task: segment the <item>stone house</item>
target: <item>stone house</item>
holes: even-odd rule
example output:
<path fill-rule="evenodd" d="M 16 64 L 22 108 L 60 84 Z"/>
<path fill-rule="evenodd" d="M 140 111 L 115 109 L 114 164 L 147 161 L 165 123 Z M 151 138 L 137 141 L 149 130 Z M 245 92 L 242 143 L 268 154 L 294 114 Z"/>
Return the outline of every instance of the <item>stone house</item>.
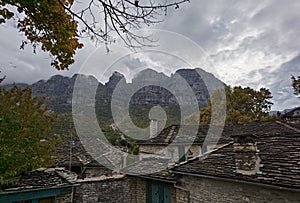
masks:
<path fill-rule="evenodd" d="M 221 139 L 221 145 L 202 153 L 200 136 L 197 137 L 199 145 L 199 153 L 184 161 L 173 163 L 172 157 L 162 156 L 149 156 L 122 169 L 121 174 L 96 172 L 92 173 L 86 173 L 71 183 L 63 182 L 67 179 L 61 179 L 61 185 L 57 185 L 57 180 L 53 181 L 48 176 L 44 176 L 45 182 L 41 181 L 42 186 L 53 182 L 51 188 L 44 188 L 43 192 L 52 189 L 58 193 L 48 193 L 52 195 L 48 201 L 63 202 L 87 203 L 94 202 L 109 203 L 113 202 L 148 203 L 184 203 L 207 202 L 300 202 L 300 131 L 295 124 L 279 121 L 269 121 L 271 122 L 257 123 L 225 127 Z M 164 130 L 168 136 L 171 131 L 175 132 L 179 127 L 171 127 Z M 31 193 L 40 190 L 30 186 L 25 191 Z M 5 198 L 19 190 L 13 191 L 4 191 Z M 45 170 L 41 173 L 57 173 L 57 169 Z M 89 160 L 84 166 L 94 165 L 94 160 Z M 78 161 L 87 160 L 80 156 L 76 156 Z M 36 197 L 33 202 L 38 202 L 42 197 Z M 205 134 L 204 127 L 197 131 Z M 148 171 L 155 165 L 156 170 Z M 29 181 L 38 180 L 30 177 Z M 69 199 L 62 201 L 60 197 Z M 187 128 L 184 128 L 187 136 Z M 176 132 L 170 136 L 176 136 Z M 60 191 L 61 187 L 66 189 Z M 153 140 L 161 137 L 157 136 Z M 36 194 L 45 194 L 37 192 Z M 20 201 L 15 199 L 11 201 Z"/>
<path fill-rule="evenodd" d="M 47 169 L 37 169 L 39 170 L 25 172 L 20 175 L 19 179 L 18 184 L 13 186 L 4 188 L 0 192 L 0 202 L 3 203 L 65 203 L 69 203 L 73 202 L 73 191 L 76 184 L 77 175 L 62 168 L 49 168 Z"/>
<path fill-rule="evenodd" d="M 210 128 L 210 130 L 208 126 L 187 126 L 189 125 L 181 126 L 177 125 L 173 125 L 168 127 L 163 130 L 156 136 L 148 140 L 143 140 L 138 142 L 139 148 L 140 159 L 149 158 L 155 156 L 160 156 L 163 158 L 169 159 L 171 163 L 180 162 L 200 155 L 204 152 L 209 151 L 230 142 L 230 137 L 226 135 L 228 134 L 228 129 L 224 130 L 220 138 L 214 135 L 215 134 L 220 131 L 220 127 L 215 126 Z M 209 139 L 206 139 L 208 133 L 212 134 Z M 190 136 L 195 133 L 194 137 Z"/>
<path fill-rule="evenodd" d="M 189 161 L 173 168 L 172 172 L 178 177 L 181 187 L 188 191 L 185 198 L 189 201 L 176 201 L 179 202 L 300 202 L 300 168 L 299 164 L 300 158 L 299 154 L 300 144 L 300 133 L 294 133 L 292 134 L 262 135 L 256 136 L 252 134 L 246 135 L 238 135 L 234 136 L 234 141 L 218 149 Z"/>
<path fill-rule="evenodd" d="M 121 172 L 127 175 L 114 174 L 107 176 L 94 177 L 76 180 L 79 185 L 74 189 L 74 202 L 100 202 L 104 203 L 117 202 L 146 203 L 183 203 L 206 202 L 300 202 L 300 169 L 299 165 L 300 133 L 295 125 L 279 121 L 271 121 L 269 122 L 257 123 L 225 127 L 221 138 L 222 144 L 204 153 L 199 149 L 198 155 L 184 161 L 175 163 L 170 161 L 170 157 L 157 155 L 145 157 L 141 160 L 124 168 Z M 168 135 L 179 127 L 171 127 L 164 130 L 161 135 Z M 142 144 L 142 149 L 157 147 L 157 142 L 152 145 Z M 155 166 L 158 171 L 148 171 Z M 162 138 L 159 135 L 151 140 Z M 176 136 L 176 132 L 172 136 Z"/>
<path fill-rule="evenodd" d="M 295 108 L 292 110 L 286 113 L 282 116 L 284 120 L 290 121 L 293 120 L 298 120 L 300 117 L 300 107 L 296 107 L 298 108 Z"/>
<path fill-rule="evenodd" d="M 300 202 L 300 135 L 297 128 L 287 123 L 276 121 L 269 122 L 240 125 L 232 127 L 231 134 L 232 141 L 218 148 L 202 154 L 183 162 L 177 163 L 166 170 L 146 175 L 138 175 L 140 170 L 146 170 L 151 165 L 159 162 L 148 158 L 143 161 L 128 168 L 129 177 L 140 179 L 138 187 L 143 188 L 144 193 L 137 194 L 142 197 L 143 202 L 181 203 L 212 202 Z"/>

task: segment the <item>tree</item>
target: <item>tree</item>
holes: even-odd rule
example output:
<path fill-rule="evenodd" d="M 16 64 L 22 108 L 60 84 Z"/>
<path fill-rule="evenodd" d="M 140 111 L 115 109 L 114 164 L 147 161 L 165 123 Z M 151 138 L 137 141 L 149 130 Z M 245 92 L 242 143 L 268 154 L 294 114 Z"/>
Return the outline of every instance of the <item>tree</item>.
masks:
<path fill-rule="evenodd" d="M 52 157 L 55 151 L 55 144 L 53 136 L 48 136 L 51 131 L 51 127 L 55 121 L 55 115 L 48 112 L 44 105 L 44 99 L 40 99 L 36 97 L 32 97 L 31 90 L 29 88 L 22 90 L 15 86 L 9 90 L 6 90 L 0 87 L 0 186 L 13 184 L 15 179 L 14 178 L 22 172 L 43 167 L 53 166 L 54 163 Z"/>
<path fill-rule="evenodd" d="M 294 89 L 294 93 L 295 95 L 299 95 L 300 93 L 300 76 L 297 77 L 297 78 L 294 76 L 291 77 L 292 81 L 292 86 Z"/>
<path fill-rule="evenodd" d="M 40 44 L 42 50 L 49 53 L 52 60 L 51 65 L 59 70 L 67 69 L 74 61 L 75 51 L 83 47 L 83 44 L 79 42 L 79 37 L 90 37 L 98 42 L 104 42 L 107 48 L 109 43 L 114 42 L 114 33 L 120 36 L 127 46 L 135 48 L 146 45 L 145 41 L 151 42 L 151 39 L 146 36 L 137 35 L 133 31 L 142 27 L 142 25 L 149 25 L 161 22 L 163 13 L 166 14 L 168 8 L 173 7 L 177 9 L 179 5 L 190 0 L 179 0 L 178 2 L 164 3 L 159 3 L 154 0 L 149 0 L 148 3 L 141 3 L 137 0 L 91 0 L 83 7 L 84 3 L 71 0 L 0 0 L 0 24 L 5 22 L 13 17 L 17 17 L 19 31 L 25 34 L 27 40 L 22 42 L 21 49 L 28 43 L 32 44 L 34 52 Z"/>
<path fill-rule="evenodd" d="M 208 101 L 208 107 L 201 109 L 200 113 L 200 125 L 207 125 L 211 123 L 213 125 L 218 125 L 222 124 L 222 116 L 225 115 L 224 109 L 220 109 L 224 106 L 226 106 L 226 116 L 225 123 L 228 125 L 247 123 L 258 121 L 265 121 L 270 120 L 275 118 L 269 115 L 269 112 L 273 103 L 268 100 L 272 98 L 271 93 L 268 89 L 262 88 L 258 91 L 255 90 L 249 87 L 243 88 L 239 86 L 234 88 L 226 87 L 225 90 L 226 100 L 220 98 L 223 94 L 220 92 L 224 90 L 218 90 L 214 91 L 211 97 Z M 194 124 L 195 117 L 199 115 L 193 114 L 186 119 L 187 123 Z M 214 112 L 212 112 L 212 101 L 216 103 Z M 226 104 L 226 105 L 220 103 L 219 101 L 226 101 Z M 214 119 L 211 122 L 212 113 Z"/>

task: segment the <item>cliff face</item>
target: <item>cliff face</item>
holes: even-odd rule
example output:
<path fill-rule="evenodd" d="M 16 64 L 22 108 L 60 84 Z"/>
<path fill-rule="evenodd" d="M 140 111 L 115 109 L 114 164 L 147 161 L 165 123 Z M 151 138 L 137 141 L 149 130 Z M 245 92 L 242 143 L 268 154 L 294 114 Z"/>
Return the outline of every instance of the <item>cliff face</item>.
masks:
<path fill-rule="evenodd" d="M 132 83 L 127 83 L 125 77 L 120 73 L 114 72 L 107 83 L 103 84 L 99 83 L 93 76 L 84 76 L 76 74 L 71 78 L 58 75 L 53 76 L 48 80 L 41 80 L 31 85 L 23 84 L 15 84 L 18 86 L 23 87 L 32 87 L 33 96 L 46 97 L 46 104 L 48 108 L 57 112 L 71 112 L 72 96 L 73 90 L 76 78 L 79 76 L 85 77 L 89 84 L 98 84 L 96 96 L 97 105 L 109 105 L 113 94 L 116 87 L 122 90 L 119 96 L 121 98 L 132 93 L 130 104 L 134 106 L 151 105 L 155 105 L 159 104 L 164 106 L 175 105 L 179 103 L 186 105 L 188 105 L 194 102 L 188 93 L 187 88 L 191 88 L 195 96 L 200 107 L 206 106 L 209 96 L 209 92 L 205 84 L 209 84 L 209 86 L 214 86 L 215 83 L 224 84 L 211 74 L 199 69 L 182 69 L 178 70 L 169 77 L 163 74 L 150 69 L 146 69 L 137 74 L 132 80 Z M 7 89 L 12 85 L 4 85 Z"/>
<path fill-rule="evenodd" d="M 209 92 L 225 84 L 216 78 L 211 74 L 204 71 L 200 69 L 182 69 L 178 70 L 173 74 L 169 77 L 161 73 L 155 72 L 157 71 L 146 69 L 148 70 L 141 71 L 134 79 L 133 77 L 132 83 L 127 85 L 129 89 L 133 89 L 137 90 L 131 100 L 130 104 L 135 105 L 155 104 L 166 105 L 176 105 L 174 104 L 188 105 L 195 104 L 195 97 L 200 107 L 203 107 L 207 105 L 207 101 L 209 97 Z M 206 83 L 210 87 L 208 88 L 206 87 Z M 141 86 L 144 88 L 137 88 Z"/>

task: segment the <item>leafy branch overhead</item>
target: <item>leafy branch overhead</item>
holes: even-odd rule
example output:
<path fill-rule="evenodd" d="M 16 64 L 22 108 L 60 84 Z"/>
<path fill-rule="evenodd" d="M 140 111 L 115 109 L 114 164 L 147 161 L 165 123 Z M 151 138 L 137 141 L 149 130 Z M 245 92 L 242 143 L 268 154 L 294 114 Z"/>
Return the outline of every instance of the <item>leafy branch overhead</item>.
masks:
<path fill-rule="evenodd" d="M 75 51 L 83 47 L 83 44 L 78 41 L 82 37 L 89 37 L 99 43 L 105 43 L 106 47 L 115 40 L 114 36 L 118 34 L 128 47 L 135 48 L 144 46 L 151 41 L 149 37 L 133 33 L 144 25 L 150 25 L 158 23 L 162 21 L 163 16 L 167 14 L 168 7 L 177 9 L 181 3 L 189 2 L 189 0 L 181 0 L 169 2 L 159 3 L 160 1 L 151 0 L 147 1 L 127 0 L 91 0 L 88 2 L 79 2 L 71 0 L 0 0 L 0 24 L 7 22 L 8 19 L 17 18 L 19 31 L 25 34 L 27 40 L 22 42 L 21 47 L 22 48 L 29 43 L 33 46 L 34 53 L 39 45 L 42 50 L 49 53 L 52 59 L 51 65 L 59 70 L 68 69 L 70 65 L 74 63 L 74 59 Z"/>

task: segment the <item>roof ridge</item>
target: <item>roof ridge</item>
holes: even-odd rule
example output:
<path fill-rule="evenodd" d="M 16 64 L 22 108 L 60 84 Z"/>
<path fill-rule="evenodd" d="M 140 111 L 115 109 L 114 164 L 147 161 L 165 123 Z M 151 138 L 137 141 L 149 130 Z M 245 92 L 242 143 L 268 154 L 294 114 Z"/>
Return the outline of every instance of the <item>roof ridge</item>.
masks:
<path fill-rule="evenodd" d="M 230 145 L 234 143 L 233 141 L 230 142 L 226 144 L 221 145 L 223 146 L 218 147 L 215 149 L 204 153 L 199 155 L 187 160 L 188 161 L 181 162 L 176 164 L 169 169 L 171 170 L 177 167 L 187 164 L 196 160 L 202 158 L 206 157 L 214 152 L 215 152 Z"/>
<path fill-rule="evenodd" d="M 284 123 L 282 122 L 277 120 L 276 123 L 277 123 L 288 128 L 293 130 L 299 133 L 300 133 L 300 129 L 298 129 L 289 125 L 290 124 Z"/>

